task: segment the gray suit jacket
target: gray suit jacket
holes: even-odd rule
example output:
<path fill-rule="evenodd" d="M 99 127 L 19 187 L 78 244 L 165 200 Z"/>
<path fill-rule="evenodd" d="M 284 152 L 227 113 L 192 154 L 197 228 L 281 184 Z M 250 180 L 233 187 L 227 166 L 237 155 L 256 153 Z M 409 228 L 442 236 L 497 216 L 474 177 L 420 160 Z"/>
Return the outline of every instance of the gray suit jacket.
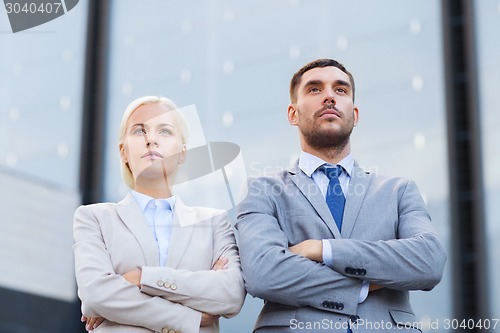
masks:
<path fill-rule="evenodd" d="M 303 173 L 297 164 L 288 171 L 284 171 L 275 177 L 265 177 L 249 180 L 247 196 L 240 205 L 237 224 L 241 261 L 246 288 L 249 293 L 266 301 L 255 325 L 255 332 L 347 332 L 348 323 L 354 332 L 393 332 L 397 327 L 399 332 L 418 332 L 419 326 L 409 301 L 409 290 L 430 290 L 440 281 L 446 260 L 446 254 L 435 233 L 423 201 L 414 183 L 403 178 L 389 178 L 364 172 L 355 163 L 346 199 L 343 221 L 342 232 L 338 230 L 323 196 L 314 181 Z M 290 252 L 287 248 L 308 239 L 329 239 L 332 248 L 333 264 L 331 268 Z M 357 304 L 363 280 L 385 287 L 370 293 L 365 301 Z"/>
<path fill-rule="evenodd" d="M 159 253 L 155 239 L 138 204 L 132 195 L 128 194 L 120 203 L 103 203 L 79 207 L 74 214 L 74 247 L 76 274 L 79 296 L 82 301 L 82 312 L 88 316 L 101 316 L 107 319 L 95 332 L 111 332 L 142 333 L 154 331 L 161 332 L 218 332 L 218 323 L 212 326 L 200 328 L 201 312 L 230 316 L 239 312 L 243 304 L 245 293 L 241 274 L 239 257 L 232 228 L 224 211 L 199 207 L 187 207 L 178 197 L 175 205 L 171 239 L 166 267 L 159 267 Z M 121 275 L 137 268 L 142 268 L 141 290 L 124 279 Z M 222 254 L 229 259 L 228 270 L 211 271 L 212 265 Z"/>

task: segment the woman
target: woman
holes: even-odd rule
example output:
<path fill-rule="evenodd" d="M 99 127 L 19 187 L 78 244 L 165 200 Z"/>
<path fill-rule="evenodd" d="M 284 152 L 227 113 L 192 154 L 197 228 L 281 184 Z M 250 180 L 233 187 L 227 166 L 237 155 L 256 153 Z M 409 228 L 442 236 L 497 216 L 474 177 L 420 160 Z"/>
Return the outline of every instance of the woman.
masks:
<path fill-rule="evenodd" d="M 119 147 L 123 178 L 132 191 L 119 203 L 103 203 L 78 207 L 74 217 L 74 247 L 76 274 L 79 296 L 82 302 L 83 320 L 87 320 L 87 329 L 99 332 L 218 332 L 218 319 L 220 315 L 229 317 L 238 313 L 242 306 L 245 295 L 238 254 L 234 235 L 226 213 L 215 209 L 185 206 L 171 191 L 177 167 L 185 161 L 187 128 L 181 113 L 170 100 L 160 97 L 146 96 L 133 101 L 124 113 L 120 129 Z"/>

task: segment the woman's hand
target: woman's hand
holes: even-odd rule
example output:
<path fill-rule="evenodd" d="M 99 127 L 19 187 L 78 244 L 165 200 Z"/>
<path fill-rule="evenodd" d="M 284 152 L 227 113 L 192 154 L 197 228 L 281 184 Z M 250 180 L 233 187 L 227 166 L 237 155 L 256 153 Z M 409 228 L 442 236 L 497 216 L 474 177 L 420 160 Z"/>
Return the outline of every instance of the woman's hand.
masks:
<path fill-rule="evenodd" d="M 106 318 L 100 317 L 87 317 L 83 315 L 82 314 L 81 320 L 82 322 L 86 322 L 86 329 L 87 331 L 91 331 L 99 326 L 105 319 Z"/>
<path fill-rule="evenodd" d="M 200 327 L 209 326 L 213 324 L 220 318 L 220 315 L 214 315 L 208 314 L 203 312 L 201 318 Z M 214 271 L 227 269 L 227 265 L 229 261 L 227 257 L 222 256 L 213 264 L 212 269 Z"/>
<path fill-rule="evenodd" d="M 133 284 L 140 288 L 142 272 L 142 271 L 138 269 L 126 273 L 122 275 L 126 280 L 132 284 Z"/>
<path fill-rule="evenodd" d="M 221 256 L 213 265 L 212 270 L 214 270 L 214 271 L 227 269 L 227 264 L 228 266 L 229 259 L 223 256 Z"/>
<path fill-rule="evenodd" d="M 213 324 L 220 316 L 221 315 L 211 315 L 206 313 L 202 313 L 201 324 L 200 322 L 200 327 L 209 326 Z"/>

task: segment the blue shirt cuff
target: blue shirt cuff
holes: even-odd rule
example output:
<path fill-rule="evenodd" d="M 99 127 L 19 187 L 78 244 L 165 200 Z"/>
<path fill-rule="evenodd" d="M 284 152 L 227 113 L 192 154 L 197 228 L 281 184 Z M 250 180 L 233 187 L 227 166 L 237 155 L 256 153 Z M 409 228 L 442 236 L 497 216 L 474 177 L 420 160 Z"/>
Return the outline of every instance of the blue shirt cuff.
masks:
<path fill-rule="evenodd" d="M 369 281 L 363 280 L 362 289 L 361 287 L 360 294 L 358 300 L 358 304 L 360 304 L 365 301 L 367 297 L 369 292 L 369 288 L 370 284 Z"/>
<path fill-rule="evenodd" d="M 326 265 L 330 267 L 333 267 L 333 258 L 331 246 L 330 242 L 326 239 L 323 239 L 322 242 L 322 251 L 323 263 Z"/>

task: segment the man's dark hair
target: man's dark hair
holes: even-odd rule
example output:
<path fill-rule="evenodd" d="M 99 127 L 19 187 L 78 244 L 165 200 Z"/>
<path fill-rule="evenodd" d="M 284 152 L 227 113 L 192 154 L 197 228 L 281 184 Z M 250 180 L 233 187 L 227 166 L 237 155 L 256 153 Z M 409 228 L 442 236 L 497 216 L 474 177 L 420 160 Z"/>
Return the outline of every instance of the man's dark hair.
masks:
<path fill-rule="evenodd" d="M 355 88 L 354 79 L 351 73 L 346 69 L 344 65 L 337 61 L 332 59 L 322 58 L 324 59 L 317 59 L 307 64 L 297 71 L 293 76 L 290 83 L 290 98 L 292 102 L 295 102 L 297 97 L 297 89 L 300 84 L 303 74 L 308 71 L 314 68 L 320 68 L 332 66 L 338 68 L 342 71 L 348 75 L 352 88 L 353 98 L 353 102 L 355 95 Z"/>

